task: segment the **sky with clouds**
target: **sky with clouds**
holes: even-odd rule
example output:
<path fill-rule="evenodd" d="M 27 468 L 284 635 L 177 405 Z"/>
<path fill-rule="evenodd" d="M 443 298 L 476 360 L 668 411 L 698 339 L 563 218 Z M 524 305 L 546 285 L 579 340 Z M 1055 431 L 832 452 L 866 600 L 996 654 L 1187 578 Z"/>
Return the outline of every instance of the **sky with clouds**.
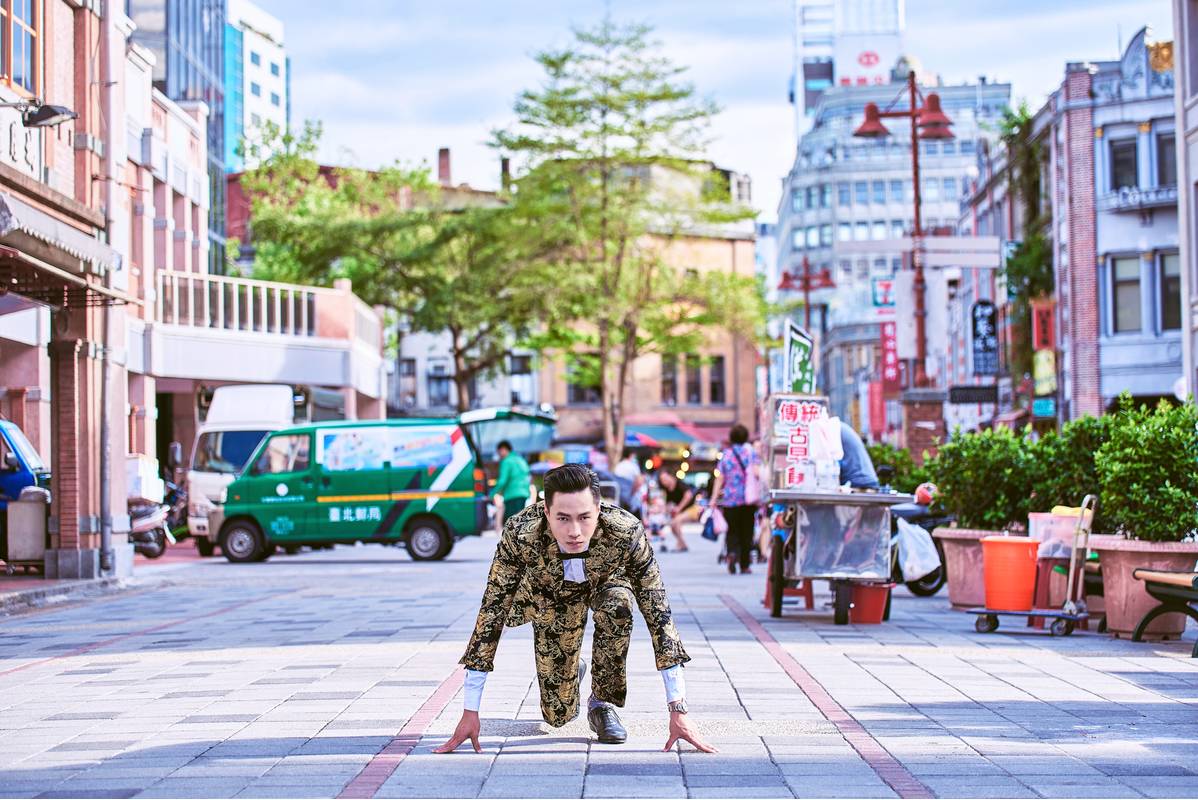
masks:
<path fill-rule="evenodd" d="M 350 0 L 340 3 L 253 0 L 284 22 L 292 69 L 292 120 L 319 119 L 324 125 L 323 160 L 367 167 L 394 162 L 435 164 L 438 147 L 451 147 L 453 180 L 495 189 L 499 178 L 498 155 L 487 146 L 490 130 L 510 123 L 513 99 L 521 89 L 537 85 L 543 76 L 531 56 L 537 51 L 569 44 L 572 26 L 592 26 L 608 9 L 617 20 L 649 22 L 671 59 L 690 68 L 689 76 L 699 93 L 713 98 L 723 109 L 714 122 L 709 156 L 721 166 L 752 175 L 754 200 L 763 222 L 775 219 L 781 178 L 789 169 L 795 145 L 792 110 L 786 99 L 792 59 L 792 3 L 788 0 L 455 0 Z M 1061 82 L 1065 61 L 1110 60 L 1140 27 L 1149 25 L 1157 39 L 1171 39 L 1171 0 L 1035 0 L 906 0 L 906 49 L 946 83 L 973 81 L 980 75 L 1013 85 L 1013 95 L 1037 106 Z"/>

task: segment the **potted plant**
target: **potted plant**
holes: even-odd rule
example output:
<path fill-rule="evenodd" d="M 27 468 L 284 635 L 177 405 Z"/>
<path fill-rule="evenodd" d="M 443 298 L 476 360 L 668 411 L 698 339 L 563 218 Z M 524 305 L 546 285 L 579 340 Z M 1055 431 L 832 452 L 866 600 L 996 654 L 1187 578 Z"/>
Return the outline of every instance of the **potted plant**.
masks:
<path fill-rule="evenodd" d="M 958 519 L 955 527 L 937 529 L 932 534 L 943 543 L 950 601 L 954 607 L 973 607 L 985 604 L 981 538 L 1012 531 L 1024 533 L 1034 472 L 1029 444 L 1023 436 L 1003 427 L 973 433 L 958 433 L 941 447 L 929 470 L 939 490 L 939 504 Z"/>
<path fill-rule="evenodd" d="M 1110 534 L 1092 536 L 1091 547 L 1099 553 L 1103 576 L 1108 631 L 1128 637 L 1145 613 L 1158 603 L 1145 592 L 1143 583 L 1132 576 L 1137 567 L 1178 571 L 1193 570 L 1198 556 L 1198 409 L 1192 404 L 1173 405 L 1163 400 L 1155 409 L 1134 406 L 1129 395 L 1121 398 L 1119 411 L 1110 419 L 1108 436 L 1095 455 L 1104 523 Z M 1184 629 L 1185 616 L 1170 613 L 1157 619 L 1146 631 L 1150 638 L 1178 637 Z"/>

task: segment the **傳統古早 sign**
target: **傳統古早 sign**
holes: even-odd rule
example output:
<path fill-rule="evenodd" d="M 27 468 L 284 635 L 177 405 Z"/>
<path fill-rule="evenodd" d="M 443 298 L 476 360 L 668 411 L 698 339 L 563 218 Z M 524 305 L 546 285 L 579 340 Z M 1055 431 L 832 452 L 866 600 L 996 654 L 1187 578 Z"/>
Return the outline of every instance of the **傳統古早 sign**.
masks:
<path fill-rule="evenodd" d="M 793 321 L 788 321 L 785 334 L 784 383 L 787 391 L 801 393 L 814 393 L 816 389 L 814 355 L 814 338 Z"/>

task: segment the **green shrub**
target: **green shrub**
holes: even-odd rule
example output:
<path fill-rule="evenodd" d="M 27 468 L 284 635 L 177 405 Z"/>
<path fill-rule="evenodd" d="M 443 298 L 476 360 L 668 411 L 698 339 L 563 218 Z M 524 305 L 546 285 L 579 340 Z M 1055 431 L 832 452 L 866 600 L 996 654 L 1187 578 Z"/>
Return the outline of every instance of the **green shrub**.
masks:
<path fill-rule="evenodd" d="M 1095 456 L 1108 439 L 1112 416 L 1093 417 L 1087 416 L 1066 423 L 1058 433 L 1049 432 L 1031 447 L 1033 471 L 1033 494 L 1030 505 L 1030 511 L 1049 512 L 1055 505 L 1078 506 L 1087 494 L 1100 494 L 1100 482 Z M 1093 527 L 1094 532 L 1106 532 L 1110 526 L 1102 503 L 1099 503 Z"/>
<path fill-rule="evenodd" d="M 1035 471 L 1031 444 L 1023 436 L 1003 427 L 972 433 L 957 433 L 941 447 L 931 469 L 931 478 L 939 490 L 939 505 L 956 516 L 960 526 L 985 529 L 1002 529 L 1016 525 L 1026 525 Z"/>
<path fill-rule="evenodd" d="M 867 449 L 875 469 L 883 465 L 890 465 L 895 469 L 895 475 L 891 485 L 895 490 L 904 493 L 912 493 L 922 483 L 931 480 L 926 460 L 924 466 L 916 465 L 910 451 L 904 448 L 897 448 L 887 443 L 867 444 Z"/>
<path fill-rule="evenodd" d="M 1135 407 L 1129 395 L 1121 397 L 1119 413 L 1109 418 L 1107 439 L 1097 451 L 1095 462 L 1100 485 L 1100 505 L 1111 530 L 1139 540 L 1158 542 L 1177 542 L 1192 536 L 1198 528 L 1198 409 L 1191 403 L 1176 406 L 1163 401 L 1152 411 L 1146 406 Z"/>

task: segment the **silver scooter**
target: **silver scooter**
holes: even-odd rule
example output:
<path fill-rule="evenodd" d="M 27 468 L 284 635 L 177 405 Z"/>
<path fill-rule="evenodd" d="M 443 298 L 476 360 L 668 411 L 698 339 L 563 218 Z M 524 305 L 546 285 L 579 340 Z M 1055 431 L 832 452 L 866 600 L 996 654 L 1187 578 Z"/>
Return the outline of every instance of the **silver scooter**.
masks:
<path fill-rule="evenodd" d="M 134 546 L 136 552 L 150 559 L 156 559 L 164 555 L 169 544 L 174 544 L 176 540 L 167 524 L 167 520 L 171 507 L 165 504 L 142 500 L 130 500 L 128 506 L 131 527 L 129 537 Z"/>

